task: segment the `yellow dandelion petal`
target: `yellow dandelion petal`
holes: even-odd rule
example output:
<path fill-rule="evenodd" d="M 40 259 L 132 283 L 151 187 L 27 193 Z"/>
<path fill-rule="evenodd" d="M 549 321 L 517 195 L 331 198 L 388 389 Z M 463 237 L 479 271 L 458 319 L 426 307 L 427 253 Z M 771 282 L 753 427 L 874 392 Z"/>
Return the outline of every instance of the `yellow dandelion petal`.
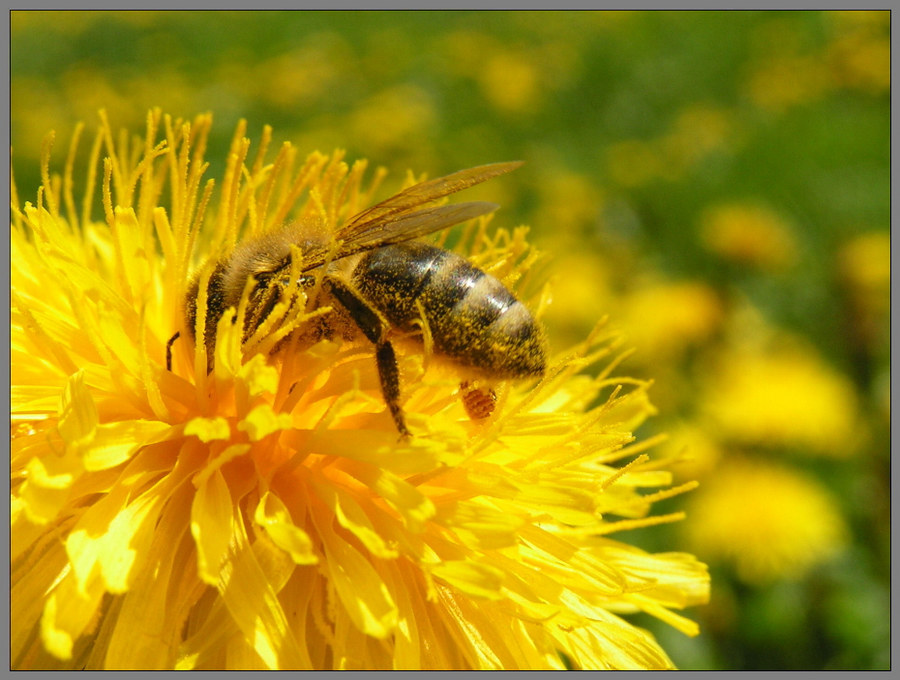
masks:
<path fill-rule="evenodd" d="M 52 591 L 43 598 L 45 603 L 40 622 L 40 633 L 45 649 L 56 658 L 63 660 L 72 659 L 74 646 L 77 640 L 89 627 L 95 615 L 103 594 L 99 582 L 86 591 L 81 588 L 69 574 Z"/>
<path fill-rule="evenodd" d="M 232 515 L 232 501 L 229 490 L 220 470 L 217 470 L 198 487 L 191 509 L 191 531 L 197 545 L 198 570 L 202 580 L 211 585 L 216 585 L 219 581 L 221 567 L 227 552 L 233 530 L 229 531 Z"/>
<path fill-rule="evenodd" d="M 313 489 L 333 514 L 338 524 L 352 534 L 370 554 L 381 559 L 388 559 L 398 557 L 398 552 L 391 548 L 375 528 L 363 509 L 350 493 L 344 492 L 339 486 L 330 484 L 318 484 L 313 481 Z"/>
<path fill-rule="evenodd" d="M 321 518 L 315 525 L 320 532 L 329 578 L 336 594 L 354 625 L 363 633 L 378 639 L 386 638 L 392 633 L 398 618 L 397 608 L 390 593 L 371 562 L 357 549 L 331 531 L 329 526 L 318 524 L 325 519 Z"/>
<path fill-rule="evenodd" d="M 257 354 L 237 370 L 237 377 L 244 385 L 249 397 L 255 397 L 267 393 L 273 393 L 277 390 L 278 382 L 278 372 L 276 368 L 266 364 L 264 357 Z"/>
<path fill-rule="evenodd" d="M 193 435 L 205 443 L 215 440 L 221 440 L 228 439 L 231 434 L 230 426 L 227 420 L 222 417 L 216 417 L 212 418 L 194 418 L 185 426 L 184 435 Z"/>
<path fill-rule="evenodd" d="M 496 600 L 502 597 L 500 590 L 504 572 L 489 565 L 477 563 L 470 560 L 446 560 L 431 568 L 432 575 L 457 588 L 462 592 L 479 598 L 492 599 Z"/>
<path fill-rule="evenodd" d="M 278 598 L 277 589 L 283 582 L 276 571 L 278 565 L 262 561 L 253 546 L 248 544 L 242 528 L 236 531 L 238 543 L 222 575 L 219 592 L 231 618 L 241 631 L 245 644 L 255 652 L 266 668 L 309 668 L 310 664 L 295 639 L 289 632 L 289 624 L 284 606 Z M 282 569 L 282 575 L 289 573 Z"/>
<path fill-rule="evenodd" d="M 291 428 L 291 418 L 289 414 L 277 413 L 267 404 L 260 404 L 251 411 L 244 420 L 237 425 L 237 429 L 247 433 L 251 441 L 258 441 L 277 431 Z"/>
<path fill-rule="evenodd" d="M 654 412 L 645 381 L 613 375 L 626 354 L 603 326 L 564 356 L 553 357 L 542 378 L 462 390 L 463 377 L 438 350 L 444 329 L 416 330 L 425 342 L 391 328 L 401 387 L 396 401 L 411 434 L 403 436 L 386 403 L 373 347 L 334 306 L 316 304 L 328 269 L 299 267 L 306 257 L 350 267 L 340 248 L 294 239 L 285 266 L 266 264 L 270 252 L 240 250 L 243 243 L 293 224 L 328 236 L 370 207 L 383 172 L 364 183 L 365 162 L 347 165 L 343 153 L 301 155 L 288 143 L 269 156 L 272 130 L 265 128 L 259 150 L 252 148 L 244 122 L 235 131 L 222 179 L 205 179 L 210 116 L 178 121 L 152 110 L 143 141 L 114 134 L 104 113 L 90 157 L 80 213 L 50 172 L 50 140 L 45 143 L 38 203 L 15 206 L 12 224 L 11 349 L 11 666 L 15 668 L 166 669 L 394 669 L 669 668 L 671 662 L 654 638 L 628 621 L 630 613 L 646 612 L 693 636 L 698 629 L 680 610 L 706 602 L 710 580 L 704 566 L 685 553 L 650 554 L 609 537 L 619 531 L 679 519 L 651 512 L 654 503 L 693 487 L 671 485 L 672 474 L 646 453 L 657 440 L 636 440 L 632 431 Z M 467 230 L 459 249 L 505 285 L 538 291 L 524 229 L 491 231 L 484 218 Z M 440 200 L 485 170 L 416 187 L 392 204 L 414 226 L 419 192 Z M 480 390 L 495 412 L 474 422 L 461 395 Z M 219 261 L 246 256 L 254 276 L 226 276 Z M 75 143 L 66 166 L 67 187 L 75 180 Z M 474 203 L 459 214 L 482 215 L 486 204 Z M 449 216 L 458 208 L 438 208 L 428 215 Z"/>
<path fill-rule="evenodd" d="M 33 540 L 41 559 L 23 560 L 15 560 L 11 565 L 11 586 L 10 593 L 11 601 L 15 602 L 18 615 L 33 623 L 41 621 L 43 609 L 48 605 L 48 588 L 64 576 L 67 569 L 67 557 L 63 546 L 58 542 L 41 540 L 39 535 Z M 12 626 L 10 633 L 10 650 L 13 659 L 41 659 L 50 655 L 57 658 L 62 658 L 56 645 L 48 649 L 40 642 L 34 644 L 35 626 Z M 10 533 L 14 536 L 21 535 L 21 531 L 15 525 Z M 62 644 L 66 644 L 61 636 L 52 634 Z M 42 625 L 51 627 L 49 618 L 47 623 Z M 55 612 L 47 616 L 55 618 Z M 13 553 L 18 557 L 19 551 Z"/>
<path fill-rule="evenodd" d="M 276 545 L 289 553 L 296 564 L 315 564 L 318 560 L 313 548 L 312 540 L 308 534 L 292 522 L 288 509 L 278 497 L 270 493 L 266 493 L 260 501 L 254 516 L 255 521 L 263 526 Z"/>
<path fill-rule="evenodd" d="M 155 518 L 153 511 L 157 504 L 156 497 L 150 497 L 130 504 L 111 519 L 98 515 L 93 523 L 79 522 L 79 528 L 74 529 L 67 538 L 66 547 L 80 588 L 85 591 L 98 569 L 108 592 L 119 593 L 126 591 L 129 585 L 129 576 L 137 558 L 142 556 L 150 536 L 149 531 Z"/>
<path fill-rule="evenodd" d="M 175 623 L 184 621 L 191 606 L 199 594 L 196 588 L 189 590 L 185 587 L 185 574 L 182 569 L 186 548 L 192 544 L 185 538 L 189 535 L 183 517 L 190 510 L 186 505 L 188 497 L 183 490 L 174 495 L 161 513 L 149 547 L 145 563 L 137 573 L 134 581 L 122 598 L 118 619 L 111 623 L 107 648 L 100 648 L 100 658 L 96 664 L 113 669 L 127 669 L 131 668 L 160 669 L 173 667 L 178 649 L 179 635 Z M 176 592 L 180 600 L 179 605 L 172 609 L 159 606 L 159 602 L 171 597 Z"/>
<path fill-rule="evenodd" d="M 467 545 L 481 549 L 489 549 L 515 545 L 517 531 L 524 523 L 521 517 L 506 513 L 497 508 L 469 503 L 458 503 L 445 509 L 445 521 Z"/>
<path fill-rule="evenodd" d="M 93 442 L 84 454 L 84 465 L 86 470 L 98 470 L 115 467 L 125 461 L 135 452 L 148 445 L 156 442 L 158 438 L 167 434 L 171 428 L 165 423 L 141 420 L 106 424 L 98 426 Z"/>
<path fill-rule="evenodd" d="M 69 489 L 83 468 L 75 456 L 69 456 L 61 458 L 49 456 L 45 458 L 35 457 L 29 459 L 24 469 L 25 479 L 18 488 L 18 492 L 14 497 L 20 502 L 23 509 L 23 516 L 30 522 L 41 525 L 53 520 L 68 501 L 70 494 Z"/>
<path fill-rule="evenodd" d="M 401 478 L 387 470 L 374 468 L 366 466 L 360 466 L 350 472 L 356 479 L 393 508 L 399 512 L 406 527 L 412 531 L 417 533 L 421 531 L 425 522 L 429 520 L 434 516 L 436 512 L 433 501 L 421 491 Z"/>
<path fill-rule="evenodd" d="M 90 393 L 85 387 L 83 371 L 79 371 L 68 381 L 62 397 L 62 405 L 59 417 L 58 431 L 64 441 L 74 446 L 82 441 L 89 440 L 93 437 L 98 421 L 97 411 Z"/>

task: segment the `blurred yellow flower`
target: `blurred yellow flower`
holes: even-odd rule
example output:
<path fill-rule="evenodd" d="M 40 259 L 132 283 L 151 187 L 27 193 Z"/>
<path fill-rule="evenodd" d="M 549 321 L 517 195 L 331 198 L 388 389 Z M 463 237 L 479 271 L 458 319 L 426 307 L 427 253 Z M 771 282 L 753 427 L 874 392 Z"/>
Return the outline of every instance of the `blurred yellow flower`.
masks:
<path fill-rule="evenodd" d="M 457 29 L 435 40 L 431 50 L 439 61 L 439 68 L 456 77 L 473 81 L 478 87 L 483 98 L 493 110 L 503 115 L 510 114 L 529 116 L 538 113 L 546 103 L 549 92 L 568 87 L 576 76 L 579 64 L 577 51 L 570 40 L 532 40 L 523 45 L 514 45 L 492 33 L 466 29 Z M 545 13 L 520 12 L 512 16 L 521 29 L 530 32 L 539 31 L 554 20 Z"/>
<path fill-rule="evenodd" d="M 757 107 L 779 113 L 794 106 L 814 101 L 823 96 L 831 86 L 830 73 L 821 55 L 777 55 L 766 58 L 759 64 L 754 66 L 745 88 L 750 99 Z"/>
<path fill-rule="evenodd" d="M 538 107 L 542 93 L 539 84 L 539 73 L 534 63 L 523 53 L 505 49 L 489 56 L 478 71 L 478 77 L 482 92 L 487 101 L 500 111 L 507 112 L 530 112 Z"/>
<path fill-rule="evenodd" d="M 773 13 L 768 20 L 761 23 L 754 28 L 752 39 L 755 44 L 755 54 L 746 67 L 747 75 L 743 84 L 744 93 L 753 104 L 764 110 L 779 113 L 792 107 L 814 101 L 823 96 L 832 85 L 828 66 L 821 52 L 810 51 L 796 22 L 792 22 L 789 15 Z"/>
<path fill-rule="evenodd" d="M 888 230 L 865 233 L 844 244 L 839 253 L 839 267 L 842 278 L 855 292 L 883 297 L 890 294 L 891 268 L 891 235 Z"/>
<path fill-rule="evenodd" d="M 678 112 L 664 133 L 657 137 L 646 140 L 624 140 L 610 146 L 606 151 L 606 163 L 611 180 L 625 187 L 638 187 L 655 180 L 678 181 L 706 159 L 710 154 L 723 149 L 732 142 L 735 135 L 733 117 L 726 109 L 703 103 L 696 103 L 688 106 Z"/>
<path fill-rule="evenodd" d="M 890 88 L 891 78 L 890 61 L 891 49 L 889 36 L 877 37 L 856 34 L 841 38 L 830 46 L 830 57 L 835 80 L 839 85 L 878 94 L 888 92 Z"/>
<path fill-rule="evenodd" d="M 540 384 L 507 386 L 491 419 L 475 424 L 467 417 L 451 381 L 415 354 L 400 357 L 405 413 L 415 437 L 401 442 L 384 404 L 370 347 L 324 341 L 305 351 L 268 352 L 243 345 L 227 313 L 218 327 L 215 370 L 207 376 L 203 344 L 177 340 L 172 371 L 165 369 L 166 341 L 179 326 L 193 253 L 226 253 L 241 234 L 261 233 L 292 219 L 318 218 L 333 228 L 368 204 L 374 190 L 361 182 L 365 165 L 315 153 L 302 161 L 288 143 L 268 162 L 269 128 L 252 155 L 243 122 L 235 133 L 221 186 L 203 181 L 209 115 L 187 123 L 151 112 L 144 138 L 115 137 L 105 119 L 94 146 L 80 210 L 73 197 L 74 153 L 61 177 L 50 175 L 47 145 L 38 200 L 19 209 L 15 189 L 12 231 L 11 665 L 15 668 L 159 668 L 406 669 L 667 668 L 673 664 L 652 637 L 621 616 L 644 611 L 692 635 L 697 626 L 673 611 L 707 601 L 707 568 L 684 553 L 650 554 L 608 537 L 617 531 L 681 519 L 679 514 L 651 516 L 651 505 L 694 486 L 671 487 L 671 475 L 643 453 L 653 442 L 635 443 L 631 432 L 651 411 L 644 382 L 610 377 L 611 366 L 594 378 L 578 371 L 611 355 L 610 343 L 599 332 L 552 364 Z M 522 230 L 487 237 L 483 221 L 471 255 L 511 285 L 528 261 Z M 91 218 L 93 188 L 101 186 L 103 219 Z"/>
<path fill-rule="evenodd" d="M 707 372 L 706 387 L 700 396 L 705 409 L 724 440 L 740 444 L 798 448 L 807 452 L 840 457 L 856 453 L 860 439 L 857 396 L 852 383 L 848 378 L 827 365 L 809 349 L 784 347 L 767 351 L 740 348 L 721 357 Z"/>
<path fill-rule="evenodd" d="M 723 149 L 731 140 L 734 135 L 732 116 L 722 108 L 704 104 L 693 104 L 680 112 L 675 119 L 669 132 L 661 138 L 660 144 L 665 161 L 664 170 L 667 176 L 674 180 L 680 177 L 713 152 Z"/>
<path fill-rule="evenodd" d="M 744 89 L 753 103 L 766 110 L 780 112 L 797 105 L 813 102 L 837 88 L 857 89 L 872 94 L 880 94 L 888 91 L 890 86 L 890 13 L 885 11 L 823 12 L 835 34 L 823 48 L 804 53 L 801 48 L 802 38 L 780 17 L 759 29 L 760 57 L 752 65 Z"/>
<path fill-rule="evenodd" d="M 552 276 L 552 295 L 546 310 L 546 317 L 552 337 L 562 343 L 571 344 L 584 336 L 586 331 L 596 325 L 597 321 L 609 312 L 611 302 L 610 273 L 599 258 L 589 253 L 577 254 L 576 248 L 569 250 L 560 249 L 561 254 L 559 258 L 554 258 L 553 271 L 557 273 Z M 568 241 L 561 239 L 553 243 L 559 245 Z"/>
<path fill-rule="evenodd" d="M 700 235 L 705 246 L 711 251 L 722 257 L 735 262 L 770 270 L 781 269 L 795 262 L 797 249 L 790 225 L 780 214 L 766 207 L 751 203 L 728 203 L 714 206 L 706 210 L 701 218 Z"/>
<path fill-rule="evenodd" d="M 291 109 L 298 107 L 317 106 L 321 99 L 328 96 L 329 88 L 339 87 L 340 77 L 353 68 L 349 47 L 334 34 L 312 35 L 300 46 L 260 62 L 250 69 L 249 80 L 244 87 L 240 88 L 242 92 L 252 92 L 280 108 Z M 242 67 L 240 61 L 224 64 L 229 68 Z M 224 78 L 218 78 L 217 82 L 231 82 Z"/>
<path fill-rule="evenodd" d="M 832 70 L 832 76 L 838 86 L 857 89 L 874 94 L 886 93 L 890 88 L 890 11 L 847 11 L 845 12 L 828 12 L 825 16 L 829 18 L 837 30 L 837 36 L 827 45 L 827 57 Z"/>
<path fill-rule="evenodd" d="M 13 35 L 36 24 L 49 26 L 61 35 L 78 36 L 103 19 L 104 15 L 110 12 L 83 11 L 30 10 L 10 11 L 10 28 Z M 130 15 L 139 16 L 151 14 L 153 12 L 134 12 L 124 11 L 115 14 L 125 20 Z"/>
<path fill-rule="evenodd" d="M 537 218 L 549 227 L 552 234 L 558 238 L 577 238 L 595 228 L 604 202 L 603 193 L 589 177 L 567 169 L 560 164 L 549 163 L 539 170 L 540 178 L 537 189 L 539 193 L 537 211 Z"/>
<path fill-rule="evenodd" d="M 720 444 L 708 434 L 705 428 L 692 421 L 687 421 L 672 426 L 668 431 L 668 438 L 662 448 L 677 461 L 672 467 L 679 477 L 689 479 L 701 479 L 701 486 L 705 484 L 702 480 L 716 469 L 723 455 Z"/>
<path fill-rule="evenodd" d="M 763 584 L 776 579 L 799 579 L 810 569 L 839 552 L 846 540 L 846 528 L 836 502 L 816 480 L 808 475 L 769 463 L 738 459 L 728 456 L 726 464 L 721 465 L 701 486 L 687 503 L 690 516 L 703 518 L 702 522 L 687 523 L 683 528 L 686 538 L 698 554 L 711 561 L 724 561 L 733 565 L 739 577 L 748 583 Z"/>
<path fill-rule="evenodd" d="M 829 19 L 831 23 L 844 30 L 869 29 L 878 29 L 882 30 L 890 28 L 891 18 L 891 11 L 883 10 L 864 11 L 860 10 L 832 10 L 824 13 L 824 16 Z"/>
<path fill-rule="evenodd" d="M 866 360 L 874 359 L 881 362 L 880 370 L 889 373 L 891 331 L 890 326 L 891 290 L 891 235 L 889 231 L 876 231 L 857 236 L 841 246 L 837 258 L 837 273 L 847 305 L 847 333 Z M 884 404 L 885 394 L 881 393 L 876 396 Z"/>
<path fill-rule="evenodd" d="M 720 325 L 723 314 L 722 306 L 714 290 L 703 282 L 681 281 L 649 284 L 636 290 L 623 298 L 620 313 L 630 343 L 634 345 L 640 354 L 655 361 L 670 360 L 680 355 L 691 346 L 706 341 Z"/>
<path fill-rule="evenodd" d="M 410 85 L 398 85 L 378 92 L 361 103 L 348 117 L 348 124 L 352 133 L 358 139 L 366 141 L 367 147 L 386 155 L 415 146 L 431 133 L 436 116 L 431 96 L 426 90 Z"/>

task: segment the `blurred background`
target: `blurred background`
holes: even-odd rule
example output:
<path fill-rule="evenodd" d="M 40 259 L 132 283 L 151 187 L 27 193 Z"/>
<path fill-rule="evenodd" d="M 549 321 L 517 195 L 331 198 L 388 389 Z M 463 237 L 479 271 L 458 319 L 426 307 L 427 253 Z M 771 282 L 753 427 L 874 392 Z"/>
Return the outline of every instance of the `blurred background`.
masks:
<path fill-rule="evenodd" d="M 890 664 L 889 294 L 890 290 L 890 20 L 888 12 L 15 12 L 11 13 L 11 144 L 19 198 L 35 201 L 42 140 L 49 129 L 57 131 L 54 167 L 60 171 L 75 123 L 88 124 L 80 146 L 86 155 L 103 107 L 114 127 L 142 133 L 150 106 L 186 118 L 212 110 L 215 119 L 207 177 L 219 175 L 235 124 L 244 117 L 254 144 L 265 124 L 274 126 L 274 142 L 289 140 L 303 152 L 341 148 L 391 170 L 387 186 L 397 186 L 409 169 L 435 176 L 486 162 L 523 159 L 526 166 L 467 195 L 501 202 L 497 226 L 527 225 L 553 282 L 553 301 L 544 316 L 554 350 L 562 353 L 606 314 L 636 351 L 617 372 L 656 380 L 650 393 L 659 412 L 637 435 L 669 434 L 653 455 L 679 457 L 678 480 L 700 479 L 701 487 L 656 511 L 686 510 L 685 522 L 630 532 L 620 538 L 655 551 L 687 550 L 710 565 L 714 583 L 710 605 L 687 612 L 701 623 L 702 634 L 692 639 L 642 616 L 678 666 L 687 669 L 887 669 Z"/>

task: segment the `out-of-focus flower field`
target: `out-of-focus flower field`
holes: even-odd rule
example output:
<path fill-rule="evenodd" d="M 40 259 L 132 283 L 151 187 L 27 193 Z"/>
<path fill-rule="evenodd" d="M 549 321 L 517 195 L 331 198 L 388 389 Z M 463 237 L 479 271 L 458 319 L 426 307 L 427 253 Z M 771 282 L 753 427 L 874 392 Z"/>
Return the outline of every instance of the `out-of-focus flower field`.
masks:
<path fill-rule="evenodd" d="M 522 159 L 527 165 L 506 178 L 466 193 L 502 204 L 495 220 L 506 227 L 529 224 L 554 296 L 544 316 L 552 346 L 560 350 L 583 339 L 601 316 L 623 332 L 634 352 L 618 372 L 655 381 L 649 393 L 659 413 L 637 432 L 641 439 L 668 434 L 650 455 L 677 458 L 680 481 L 700 480 L 699 489 L 660 504 L 689 514 L 684 522 L 635 531 L 628 540 L 651 550 L 690 551 L 712 568 L 712 602 L 689 612 L 702 626 L 697 639 L 639 616 L 681 669 L 884 669 L 890 666 L 890 387 L 889 383 L 890 207 L 890 25 L 888 12 L 13 12 L 11 16 L 11 162 L 20 199 L 34 201 L 46 131 L 55 129 L 57 165 L 79 120 L 93 131 L 104 108 L 113 128 L 140 129 L 151 107 L 188 119 L 207 110 L 215 113 L 208 157 L 223 159 L 237 121 L 244 117 L 253 136 L 271 124 L 275 142 L 289 140 L 302 151 L 346 149 L 348 159 L 366 157 L 398 178 L 411 170 L 436 176 L 483 163 Z"/>

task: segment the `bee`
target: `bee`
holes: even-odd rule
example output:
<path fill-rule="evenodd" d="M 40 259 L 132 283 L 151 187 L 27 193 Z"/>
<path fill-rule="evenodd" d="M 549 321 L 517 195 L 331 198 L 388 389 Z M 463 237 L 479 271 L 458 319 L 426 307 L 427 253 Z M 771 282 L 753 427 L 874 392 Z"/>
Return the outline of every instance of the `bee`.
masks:
<path fill-rule="evenodd" d="M 228 308 L 237 308 L 249 279 L 253 279 L 241 338 L 246 342 L 292 289 L 292 305 L 306 293 L 307 308 L 323 312 L 295 329 L 300 347 L 337 336 L 350 341 L 361 336 L 373 345 L 382 394 L 398 431 L 405 437 L 411 436 L 400 403 L 400 375 L 392 337 L 413 337 L 421 345 L 427 332 L 433 354 L 449 360 L 464 378 L 459 391 L 465 408 L 473 420 L 489 417 L 494 407 L 496 393 L 475 384 L 544 375 L 546 360 L 544 335 L 532 315 L 499 280 L 474 266 L 462 256 L 414 239 L 495 211 L 500 206 L 485 201 L 429 206 L 434 201 L 519 167 L 520 161 L 475 167 L 415 185 L 359 213 L 330 235 L 308 224 L 292 224 L 242 243 L 226 258 L 217 263 L 209 278 L 204 340 L 211 372 L 218 322 Z M 191 283 L 185 305 L 185 325 L 195 342 L 199 279 Z M 298 285 L 292 286 L 293 257 L 292 244 L 298 247 L 302 255 Z M 167 346 L 167 365 L 171 371 L 171 345 L 181 332 L 177 332 Z"/>

